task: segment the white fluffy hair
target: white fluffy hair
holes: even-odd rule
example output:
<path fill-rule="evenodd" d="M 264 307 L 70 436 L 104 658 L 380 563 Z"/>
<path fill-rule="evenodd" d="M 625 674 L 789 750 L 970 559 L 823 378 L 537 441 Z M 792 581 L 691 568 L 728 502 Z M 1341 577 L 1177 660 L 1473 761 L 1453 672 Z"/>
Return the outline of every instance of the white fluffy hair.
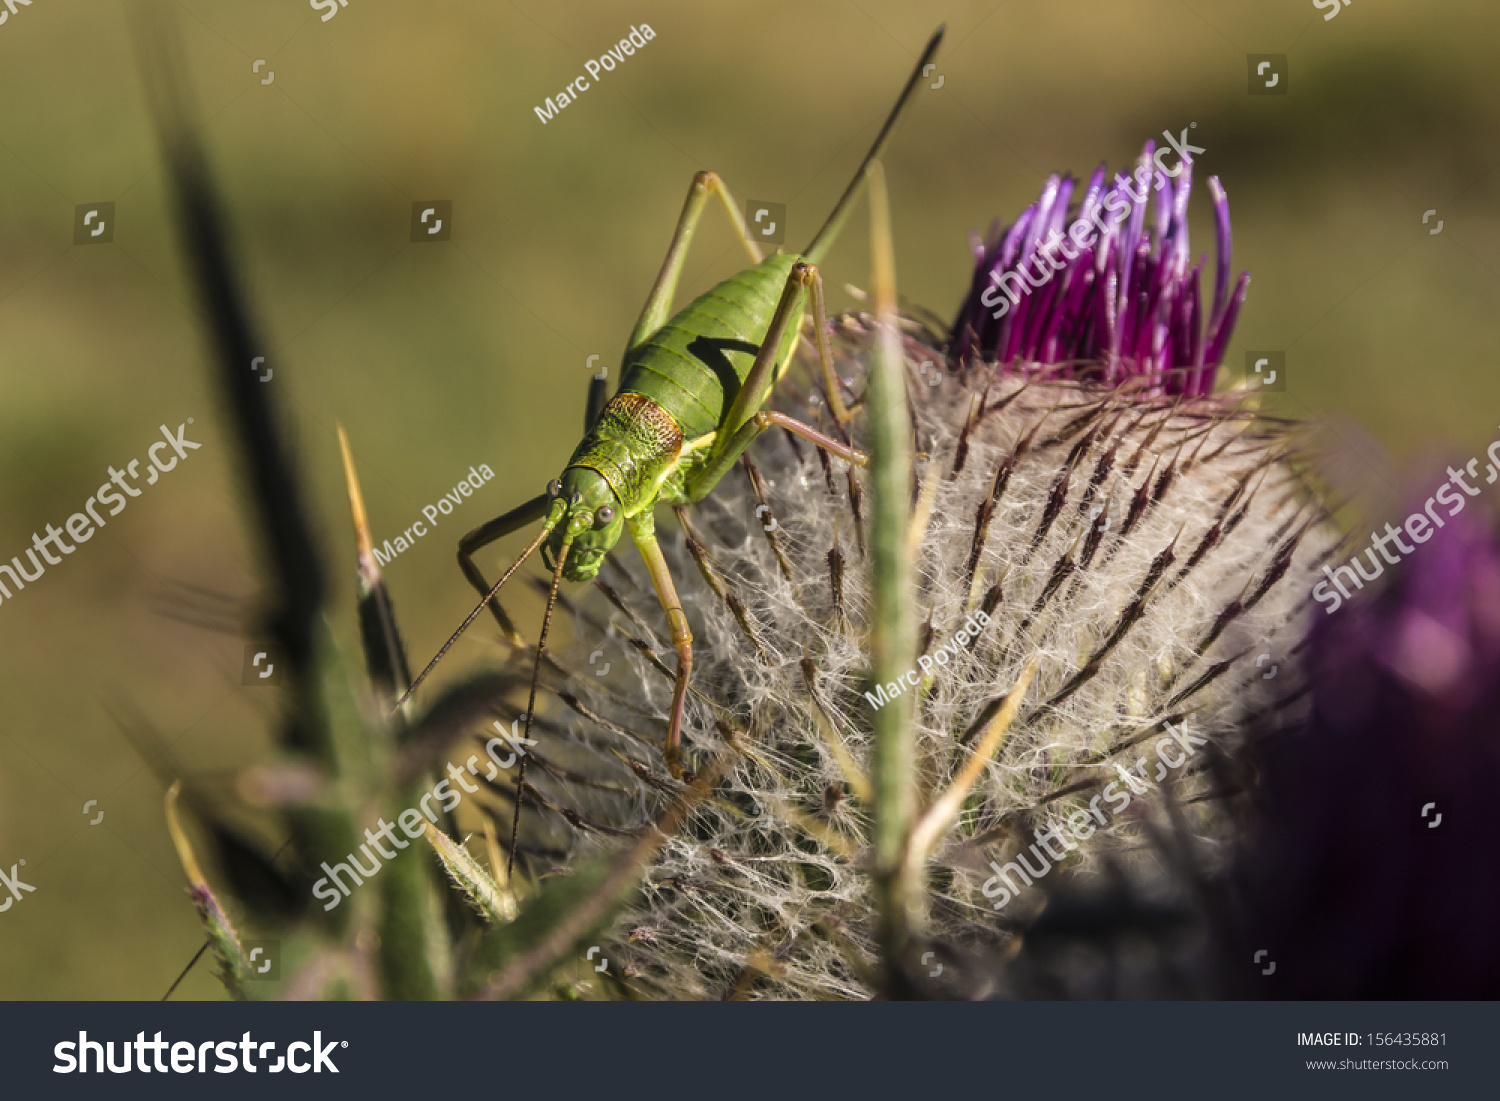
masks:
<path fill-rule="evenodd" d="M 998 914 L 992 869 L 1024 852 L 1037 831 L 1089 812 L 1098 828 L 1065 854 L 1069 873 L 1090 875 L 1104 857 L 1128 867 L 1150 864 L 1139 818 L 1170 795 L 1211 851 L 1226 839 L 1213 759 L 1240 751 L 1251 725 L 1295 715 L 1300 697 L 1294 652 L 1305 633 L 1310 580 L 1337 537 L 1291 459 L 1292 429 L 1260 417 L 1235 395 L 1191 399 L 979 365 L 953 372 L 930 341 L 905 339 L 916 451 L 915 513 L 929 515 L 914 559 L 922 653 L 935 656 L 977 608 L 991 617 L 977 639 L 946 649 L 915 691 L 920 801 L 936 799 L 971 755 L 976 733 L 1033 659 L 1038 668 L 1011 727 L 925 869 L 925 937 L 971 949 L 1005 951 L 1045 899 L 1048 879 L 1024 885 Z M 669 529 L 662 539 L 697 641 L 684 743 L 689 768 L 722 750 L 730 731 L 744 749 L 734 769 L 646 870 L 642 890 L 613 924 L 604 951 L 637 997 L 870 998 L 875 922 L 866 865 L 871 813 L 858 795 L 872 752 L 868 633 L 872 581 L 860 514 L 861 483 L 844 464 L 774 429 L 688 518 L 693 537 Z M 585 850 L 617 844 L 618 828 L 643 829 L 673 788 L 660 754 L 676 659 L 644 569 L 630 552 L 614 554 L 597 592 L 575 607 L 577 639 L 557 664 L 572 669 L 547 736 L 613 761 L 614 775 L 581 795 L 576 772 L 538 770 L 536 799 L 553 835 Z M 871 343 L 871 320 L 851 314 L 838 320 L 840 370 L 858 381 Z M 1164 779 L 1153 748 L 1172 728 L 1208 742 Z M 1099 793 L 1126 770 L 1137 776 L 1131 809 L 1100 815 Z M 616 658 L 609 677 L 581 656 L 604 646 Z M 783 407 L 828 426 L 815 398 Z M 593 809 L 604 787 L 613 794 L 608 814 Z"/>

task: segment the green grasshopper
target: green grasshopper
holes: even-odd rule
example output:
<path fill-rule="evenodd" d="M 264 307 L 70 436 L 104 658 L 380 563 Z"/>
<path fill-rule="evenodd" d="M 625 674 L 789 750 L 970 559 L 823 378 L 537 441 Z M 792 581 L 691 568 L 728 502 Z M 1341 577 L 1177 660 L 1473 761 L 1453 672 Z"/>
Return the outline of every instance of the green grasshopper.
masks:
<path fill-rule="evenodd" d="M 667 619 L 679 661 L 664 756 L 671 773 L 680 779 L 679 742 L 692 661 L 692 634 L 656 535 L 653 514 L 656 504 L 690 505 L 707 496 L 759 434 L 774 424 L 853 464 L 866 465 L 865 456 L 802 422 L 762 406 L 788 368 L 799 337 L 810 292 L 818 357 L 831 411 L 842 425 L 851 420 L 833 367 L 822 282 L 817 267 L 836 238 L 866 177 L 939 47 L 945 29 L 940 27 L 929 41 L 863 163 L 804 253 L 763 256 L 722 180 L 713 171 L 696 173 L 664 262 L 628 342 L 616 395 L 604 402 L 604 381 L 595 377 L 588 397 L 584 436 L 561 475 L 543 493 L 464 535 L 457 550 L 460 569 L 483 598 L 403 695 L 402 704 L 487 605 L 508 637 L 518 637 L 495 594 L 539 546 L 553 576 L 536 655 L 524 736 L 529 737 L 543 652 L 560 581 L 590 581 L 626 529 L 642 556 Z M 710 194 L 717 195 L 754 265 L 703 294 L 674 315 L 668 316 L 689 245 Z M 491 542 L 540 520 L 541 531 L 493 586 L 488 583 L 472 556 Z M 517 782 L 517 819 L 524 771 Z"/>

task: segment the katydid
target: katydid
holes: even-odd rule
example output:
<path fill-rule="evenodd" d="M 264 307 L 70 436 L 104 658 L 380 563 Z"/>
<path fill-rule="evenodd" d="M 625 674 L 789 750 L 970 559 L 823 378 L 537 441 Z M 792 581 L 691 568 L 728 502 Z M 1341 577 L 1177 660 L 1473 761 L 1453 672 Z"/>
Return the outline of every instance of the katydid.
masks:
<path fill-rule="evenodd" d="M 816 350 L 831 411 L 842 425 L 850 420 L 833 367 L 822 282 L 817 267 L 833 243 L 863 185 L 867 169 L 880 154 L 944 36 L 942 26 L 931 37 L 862 164 L 810 245 L 801 253 L 763 257 L 722 180 L 710 171 L 695 175 L 664 262 L 625 349 L 618 392 L 605 403 L 603 381 L 596 378 L 589 392 L 584 436 L 562 473 L 543 493 L 471 531 L 459 542 L 458 565 L 483 598 L 407 690 L 405 701 L 488 604 L 505 634 L 514 638 L 514 629 L 495 596 L 504 584 L 539 546 L 553 575 L 535 660 L 524 735 L 530 737 L 540 668 L 560 580 L 587 581 L 595 576 L 605 555 L 627 530 L 642 556 L 667 619 L 679 660 L 664 754 L 672 775 L 680 777 L 679 742 L 692 661 L 692 635 L 653 526 L 656 504 L 690 505 L 708 494 L 760 433 L 774 424 L 854 464 L 865 465 L 864 455 L 802 422 L 762 407 L 790 364 L 811 298 Z M 755 265 L 704 293 L 674 315 L 669 312 L 687 251 L 710 193 L 717 196 Z M 489 585 L 472 556 L 489 543 L 540 520 L 543 528 L 495 584 Z M 516 783 L 517 816 L 522 798 L 523 770 Z"/>

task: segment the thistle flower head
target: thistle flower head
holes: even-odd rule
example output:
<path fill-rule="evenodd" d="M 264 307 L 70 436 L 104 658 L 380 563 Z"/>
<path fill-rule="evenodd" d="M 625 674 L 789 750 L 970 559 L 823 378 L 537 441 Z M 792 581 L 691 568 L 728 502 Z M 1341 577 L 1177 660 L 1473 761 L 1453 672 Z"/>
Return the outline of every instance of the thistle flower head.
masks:
<path fill-rule="evenodd" d="M 1192 161 L 1185 158 L 1175 178 L 1153 164 L 1154 143 L 1147 142 L 1133 177 L 1120 174 L 1109 181 L 1104 163 L 1097 168 L 1076 203 L 1072 176 L 1050 176 L 1037 199 L 1007 228 L 996 220 L 987 239 L 972 238 L 975 270 L 971 286 L 952 328 L 950 345 L 960 363 L 977 357 L 1006 364 L 1035 364 L 1046 377 L 1070 377 L 1082 371 L 1098 372 L 1108 382 L 1150 375 L 1165 393 L 1195 396 L 1210 393 L 1249 282 L 1244 272 L 1230 289 L 1231 241 L 1227 197 L 1217 177 L 1208 180 L 1214 206 L 1218 258 L 1213 299 L 1205 307 L 1199 287 L 1206 254 L 1190 267 L 1187 210 L 1192 181 Z"/>
<path fill-rule="evenodd" d="M 1492 807 L 1500 779 L 1500 545 L 1492 523 L 1469 510 L 1452 517 L 1396 569 L 1389 585 L 1317 620 L 1309 646 L 1313 705 L 1307 729 L 1272 740 L 1264 754 L 1258 823 L 1242 867 L 1242 896 L 1247 902 L 1244 936 L 1279 961 L 1276 985 L 1260 989 L 1265 996 L 1299 998 L 1493 998 L 1500 989 L 1500 953 L 1493 934 L 1500 922 L 1500 892 L 1493 867 L 1500 837 Z"/>
<path fill-rule="evenodd" d="M 1236 752 L 1246 717 L 1296 712 L 1297 682 L 1288 654 L 1301 637 L 1314 561 L 1333 539 L 1284 457 L 1285 435 L 1227 399 L 1174 397 L 1082 381 L 1005 378 L 981 364 L 930 384 L 934 345 L 905 340 L 919 463 L 914 531 L 922 638 L 904 685 L 871 685 L 868 640 L 871 582 L 863 547 L 860 482 L 807 446 L 774 436 L 688 515 L 689 535 L 663 541 L 697 640 L 685 744 L 700 762 L 731 741 L 741 761 L 653 860 L 639 897 L 615 925 L 613 951 L 641 996 L 869 997 L 874 925 L 867 873 L 873 707 L 893 692 L 913 693 L 922 801 L 931 806 L 987 745 L 977 781 L 925 857 L 925 925 L 931 941 L 999 951 L 1040 906 L 1052 866 L 1091 867 L 1105 854 L 1141 861 L 1138 816 L 1175 783 L 1202 836 L 1222 834 L 1212 799 L 1210 754 Z M 609 678 L 580 677 L 562 694 L 571 711 L 554 733 L 630 761 L 641 808 L 672 788 L 657 748 L 671 699 L 670 656 L 648 578 L 630 556 L 609 557 L 607 603 L 583 602 L 582 648 L 626 656 Z M 859 381 L 872 339 L 868 318 L 840 319 L 844 373 Z M 1009 726 L 994 744 L 983 736 L 1028 668 L 1035 672 Z M 1277 680 L 1265 679 L 1263 652 L 1285 669 Z M 606 830 L 584 830 L 584 845 L 611 843 Z M 1011 867 L 1003 898 L 994 867 Z"/>

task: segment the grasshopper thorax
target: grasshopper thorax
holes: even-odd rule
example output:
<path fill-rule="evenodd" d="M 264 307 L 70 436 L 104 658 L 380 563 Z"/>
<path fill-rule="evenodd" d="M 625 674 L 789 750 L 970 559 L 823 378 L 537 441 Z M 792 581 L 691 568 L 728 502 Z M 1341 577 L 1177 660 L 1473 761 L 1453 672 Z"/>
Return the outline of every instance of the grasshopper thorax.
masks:
<path fill-rule="evenodd" d="M 569 466 L 548 488 L 553 499 L 547 519 L 553 530 L 541 550 L 548 569 L 554 569 L 565 543 L 569 544 L 563 576 L 570 581 L 588 581 L 596 575 L 605 555 L 619 540 L 624 524 L 624 510 L 609 484 L 600 473 L 587 467 Z"/>

